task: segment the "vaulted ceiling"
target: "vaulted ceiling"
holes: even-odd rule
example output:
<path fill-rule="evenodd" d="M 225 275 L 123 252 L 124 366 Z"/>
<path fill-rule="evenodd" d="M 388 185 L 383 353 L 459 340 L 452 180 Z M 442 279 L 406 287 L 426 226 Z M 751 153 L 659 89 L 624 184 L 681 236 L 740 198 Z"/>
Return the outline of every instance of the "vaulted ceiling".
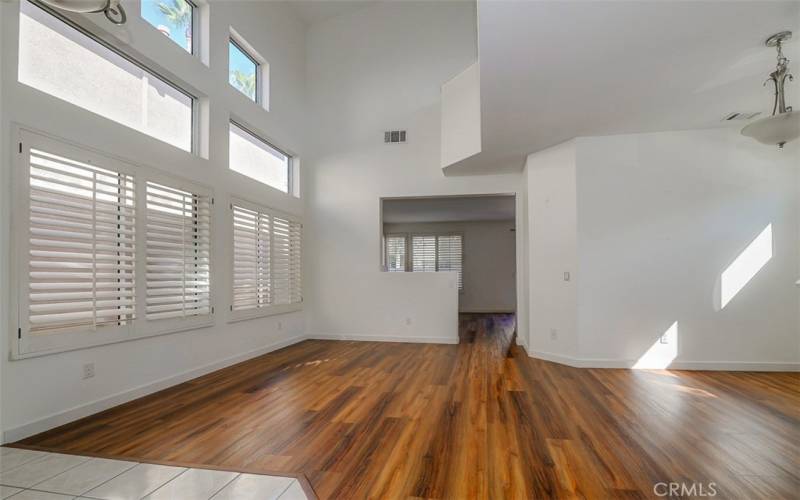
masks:
<path fill-rule="evenodd" d="M 800 76 L 800 1 L 721 1 L 717 2 L 623 1 L 576 2 L 570 1 L 500 1 L 478 1 L 478 27 L 481 93 L 482 152 L 449 168 L 448 174 L 486 173 L 521 168 L 526 155 L 578 136 L 732 126 L 720 120 L 733 111 L 768 113 L 771 109 L 771 90 L 761 85 L 775 65 L 775 51 L 764 46 L 765 37 L 787 28 L 795 32 L 795 38 L 786 48 L 796 75 Z M 800 77 L 787 87 L 789 103 L 800 107 Z"/>

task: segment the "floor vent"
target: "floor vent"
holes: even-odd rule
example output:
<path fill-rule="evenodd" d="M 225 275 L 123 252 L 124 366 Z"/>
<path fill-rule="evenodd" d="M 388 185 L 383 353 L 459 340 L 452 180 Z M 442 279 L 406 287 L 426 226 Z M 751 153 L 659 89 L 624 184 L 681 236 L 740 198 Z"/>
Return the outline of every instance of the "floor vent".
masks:
<path fill-rule="evenodd" d="M 384 132 L 384 143 L 406 143 L 406 130 L 396 130 L 394 131 L 388 131 Z"/>

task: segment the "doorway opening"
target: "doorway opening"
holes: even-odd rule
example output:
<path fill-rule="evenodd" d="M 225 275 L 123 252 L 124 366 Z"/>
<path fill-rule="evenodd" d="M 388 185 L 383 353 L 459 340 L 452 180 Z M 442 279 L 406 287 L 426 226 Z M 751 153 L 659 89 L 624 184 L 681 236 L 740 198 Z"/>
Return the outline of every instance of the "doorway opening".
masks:
<path fill-rule="evenodd" d="M 515 330 L 517 292 L 516 245 L 516 205 L 515 194 L 386 198 L 381 200 L 381 270 L 390 273 L 421 272 L 456 272 L 458 290 L 459 332 L 461 343 L 474 337 L 467 326 L 499 321 L 512 323 Z M 475 321 L 477 315 L 485 315 L 482 321 Z"/>

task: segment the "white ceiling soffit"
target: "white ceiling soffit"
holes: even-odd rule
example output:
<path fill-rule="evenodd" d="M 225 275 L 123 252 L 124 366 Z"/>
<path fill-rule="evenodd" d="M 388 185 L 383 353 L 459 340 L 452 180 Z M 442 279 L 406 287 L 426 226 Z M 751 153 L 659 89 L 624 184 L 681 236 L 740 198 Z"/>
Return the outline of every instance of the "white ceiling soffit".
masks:
<path fill-rule="evenodd" d="M 575 137 L 726 126 L 720 120 L 733 111 L 771 113 L 771 89 L 761 85 L 775 65 L 775 51 L 764 46 L 765 37 L 786 28 L 795 32 L 795 39 L 784 47 L 796 75 L 800 70 L 800 1 L 729 1 L 707 2 L 640 1 L 628 2 L 607 1 L 585 2 L 561 1 L 478 1 L 482 152 L 444 169 L 447 175 L 486 173 L 521 169 L 527 155 Z M 800 107 L 800 78 L 787 84 L 788 104 Z"/>
<path fill-rule="evenodd" d="M 334 17 L 366 7 L 375 2 L 371 0 L 360 0 L 356 1 L 348 0 L 288 0 L 288 4 L 298 17 L 308 26 L 330 19 Z"/>
<path fill-rule="evenodd" d="M 515 217 L 515 197 L 510 195 L 496 196 L 454 196 L 417 198 L 383 199 L 383 223 L 455 222 L 462 221 L 512 221 Z"/>

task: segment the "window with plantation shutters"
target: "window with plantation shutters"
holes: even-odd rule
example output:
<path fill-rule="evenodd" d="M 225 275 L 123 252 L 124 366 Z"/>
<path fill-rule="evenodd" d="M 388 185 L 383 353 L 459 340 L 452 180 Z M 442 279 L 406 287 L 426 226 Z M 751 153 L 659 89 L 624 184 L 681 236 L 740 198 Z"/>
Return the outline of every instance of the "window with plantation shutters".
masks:
<path fill-rule="evenodd" d="M 459 234 L 420 235 L 415 233 L 411 238 L 411 272 L 457 271 L 458 289 L 463 290 L 463 237 Z M 387 254 L 388 252 L 388 239 L 387 241 Z"/>
<path fill-rule="evenodd" d="M 439 235 L 437 238 L 437 271 L 455 271 L 458 273 L 457 282 L 459 290 L 463 289 L 462 268 L 462 235 Z"/>
<path fill-rule="evenodd" d="M 28 152 L 28 262 L 27 333 L 34 335 L 83 330 L 93 330 L 129 324 L 135 317 L 135 190 L 134 177 L 97 164 L 91 164 L 43 149 L 29 148 Z"/>
<path fill-rule="evenodd" d="M 406 269 L 406 258 L 407 260 L 406 244 L 407 240 L 406 235 L 387 235 L 385 240 L 386 250 L 386 260 L 387 270 L 390 272 L 404 272 Z"/>
<path fill-rule="evenodd" d="M 231 309 L 236 318 L 241 312 L 245 317 L 283 311 L 302 302 L 301 246 L 302 242 L 302 224 L 270 210 L 239 202 L 231 204 L 233 223 L 233 285 Z"/>
<path fill-rule="evenodd" d="M 235 311 L 260 308 L 271 303 L 270 256 L 270 219 L 269 215 L 256 211 L 233 205 L 233 251 L 234 255 L 233 272 L 233 300 L 231 309 Z"/>
<path fill-rule="evenodd" d="M 11 245 L 15 264 L 11 272 L 12 305 L 19 324 L 12 339 L 12 358 L 23 358 L 192 329 L 214 323 L 210 280 L 211 260 L 211 190 L 87 149 L 19 128 L 19 143 L 14 159 L 13 220 L 14 234 Z"/>
<path fill-rule="evenodd" d="M 301 256 L 300 252 L 301 238 L 301 224 L 273 215 L 272 220 L 271 270 L 273 303 L 277 305 L 284 304 L 299 303 L 301 299 L 301 277 L 300 270 Z"/>
<path fill-rule="evenodd" d="M 211 206 L 210 197 L 148 181 L 146 185 L 146 299 L 145 312 L 148 320 L 175 318 L 185 318 L 208 315 L 211 307 L 210 286 L 210 226 Z"/>
<path fill-rule="evenodd" d="M 430 235 L 414 235 L 412 238 L 412 268 L 413 272 L 433 272 L 437 270 L 436 265 L 436 236 Z"/>

